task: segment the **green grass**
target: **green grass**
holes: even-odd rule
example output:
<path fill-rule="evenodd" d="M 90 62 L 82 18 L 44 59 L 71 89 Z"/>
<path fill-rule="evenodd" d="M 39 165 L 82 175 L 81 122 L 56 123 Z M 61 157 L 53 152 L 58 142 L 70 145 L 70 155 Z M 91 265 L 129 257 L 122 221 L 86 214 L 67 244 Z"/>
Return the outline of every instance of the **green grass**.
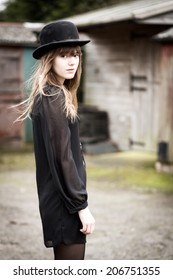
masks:
<path fill-rule="evenodd" d="M 148 153 L 134 152 L 125 152 L 123 153 L 105 154 L 101 155 L 93 156 L 86 155 L 85 158 L 87 166 L 87 173 L 88 181 L 93 181 L 99 184 L 105 186 L 110 185 L 114 188 L 119 187 L 138 188 L 144 190 L 173 192 L 173 175 L 171 174 L 160 173 L 156 172 L 155 167 L 156 158 L 155 154 Z M 31 151 L 15 152 L 1 152 L 0 161 L 0 172 L 14 170 L 33 170 L 35 173 L 35 163 L 34 154 L 31 148 Z"/>
<path fill-rule="evenodd" d="M 29 169 L 30 170 L 34 170 L 35 168 L 35 160 L 33 150 L 32 150 L 28 152 L 24 151 L 18 152 L 20 151 L 5 152 L 7 151 L 1 151 L 0 162 L 0 172 L 4 171 Z"/>
<path fill-rule="evenodd" d="M 155 169 L 155 155 L 149 153 L 129 152 L 125 153 L 120 153 L 104 156 L 98 156 L 94 159 L 90 158 L 88 160 L 88 168 L 87 166 L 88 178 L 91 180 L 95 180 L 99 182 L 107 182 L 112 184 L 116 187 L 122 187 L 141 188 L 147 190 L 173 191 L 173 174 L 158 173 Z"/>

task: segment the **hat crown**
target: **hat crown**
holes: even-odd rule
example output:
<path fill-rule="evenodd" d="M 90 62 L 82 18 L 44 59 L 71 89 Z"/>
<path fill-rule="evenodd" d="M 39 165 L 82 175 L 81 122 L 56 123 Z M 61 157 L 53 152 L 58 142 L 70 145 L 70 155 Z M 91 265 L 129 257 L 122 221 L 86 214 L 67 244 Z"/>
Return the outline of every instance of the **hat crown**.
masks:
<path fill-rule="evenodd" d="M 33 57 L 36 59 L 39 59 L 44 55 L 50 51 L 56 48 L 61 47 L 72 47 L 79 46 L 81 47 L 90 42 L 90 40 L 81 40 L 79 37 L 78 29 L 77 28 L 72 22 L 66 21 L 57 21 L 44 26 L 40 33 L 39 38 L 39 45 L 33 53 Z"/>
<path fill-rule="evenodd" d="M 64 41 L 69 40 L 78 40 L 79 38 L 79 34 L 76 26 L 71 22 L 63 21 L 59 21 L 61 22 L 51 23 L 45 26 L 42 30 L 40 34 L 40 45 L 48 44 L 54 42 Z"/>

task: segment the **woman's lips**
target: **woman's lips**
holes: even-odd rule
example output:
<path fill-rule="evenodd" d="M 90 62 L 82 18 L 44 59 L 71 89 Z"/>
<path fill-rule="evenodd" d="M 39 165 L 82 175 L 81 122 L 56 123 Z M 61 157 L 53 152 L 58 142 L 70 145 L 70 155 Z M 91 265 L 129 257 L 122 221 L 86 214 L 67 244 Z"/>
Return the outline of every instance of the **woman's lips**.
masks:
<path fill-rule="evenodd" d="M 76 70 L 74 69 L 68 69 L 65 71 L 70 72 L 74 72 Z"/>

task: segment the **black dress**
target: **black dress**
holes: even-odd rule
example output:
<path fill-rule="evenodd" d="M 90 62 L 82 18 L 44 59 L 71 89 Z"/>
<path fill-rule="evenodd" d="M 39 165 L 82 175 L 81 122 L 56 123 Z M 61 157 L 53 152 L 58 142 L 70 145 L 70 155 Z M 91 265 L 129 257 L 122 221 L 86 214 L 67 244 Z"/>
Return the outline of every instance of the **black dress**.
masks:
<path fill-rule="evenodd" d="M 66 244 L 85 243 L 86 241 L 86 236 L 79 231 L 82 227 L 78 214 L 78 211 L 87 207 L 86 174 L 85 166 L 80 144 L 79 137 L 78 121 L 72 122 L 68 119 L 67 119 L 63 108 L 64 104 L 64 95 L 63 91 L 59 89 L 57 95 L 51 96 L 53 93 L 57 92 L 57 88 L 48 85 L 44 90 L 47 96 L 40 97 L 39 95 L 35 97 L 34 103 L 31 115 L 33 126 L 33 134 L 35 154 L 36 164 L 36 176 L 39 202 L 39 206 L 43 229 L 44 241 L 46 247 L 54 247 L 62 243 Z"/>

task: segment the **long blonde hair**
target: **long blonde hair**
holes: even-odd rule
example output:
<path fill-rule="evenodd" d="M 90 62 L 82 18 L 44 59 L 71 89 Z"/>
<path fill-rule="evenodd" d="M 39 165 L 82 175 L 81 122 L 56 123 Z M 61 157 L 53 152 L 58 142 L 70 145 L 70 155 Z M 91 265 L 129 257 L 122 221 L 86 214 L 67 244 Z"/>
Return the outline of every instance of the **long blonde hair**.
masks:
<path fill-rule="evenodd" d="M 31 78 L 27 81 L 26 86 L 31 88 L 31 93 L 29 98 L 17 105 L 24 106 L 23 110 L 20 112 L 20 116 L 15 121 L 22 121 L 28 117 L 30 117 L 30 113 L 31 113 L 34 101 L 36 95 L 44 96 L 48 95 L 44 91 L 44 87 L 47 85 L 51 85 L 57 87 L 57 93 L 56 92 L 52 95 L 56 95 L 60 88 L 62 89 L 65 97 L 64 108 L 65 113 L 67 118 L 71 119 L 72 122 L 76 119 L 77 115 L 78 102 L 77 101 L 77 90 L 79 86 L 80 82 L 81 72 L 81 55 L 82 57 L 81 49 L 78 45 L 77 47 L 64 47 L 53 50 L 49 52 L 41 58 Z M 64 85 L 60 85 L 57 75 L 53 70 L 53 62 L 54 58 L 58 55 L 68 55 L 79 55 L 79 64 L 76 72 L 74 78 L 69 80 L 65 80 Z"/>

